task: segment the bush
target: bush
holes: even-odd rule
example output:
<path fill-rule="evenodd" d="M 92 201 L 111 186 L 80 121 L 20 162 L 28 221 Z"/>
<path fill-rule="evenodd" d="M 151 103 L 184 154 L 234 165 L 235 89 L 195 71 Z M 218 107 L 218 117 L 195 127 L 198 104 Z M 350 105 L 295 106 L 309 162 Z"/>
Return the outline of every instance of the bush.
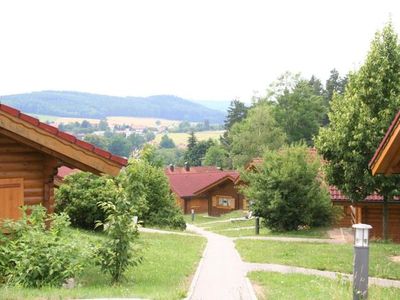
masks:
<path fill-rule="evenodd" d="M 0 245 L 0 277 L 3 282 L 12 285 L 18 285 L 24 287 L 60 286 L 66 279 L 75 277 L 82 269 L 82 265 L 79 258 L 79 246 L 65 242 L 64 235 L 64 230 L 68 227 L 69 223 L 68 216 L 65 214 L 47 216 L 44 208 L 40 206 L 34 206 L 29 217 L 27 214 L 27 208 L 23 208 L 23 216 L 21 220 L 15 221 L 5 221 L 2 225 L 8 234 L 0 233 L 1 240 Z M 50 224 L 46 230 L 46 223 Z"/>
<path fill-rule="evenodd" d="M 131 204 L 126 198 L 124 192 L 120 189 L 119 196 L 114 203 L 112 202 L 100 202 L 99 205 L 105 213 L 107 215 L 105 223 L 101 222 L 97 222 L 97 226 L 103 226 L 105 232 L 109 238 L 96 250 L 97 263 L 104 272 L 108 272 L 112 277 L 112 282 L 116 283 L 121 281 L 123 274 L 129 266 L 136 266 L 143 261 L 139 253 L 140 249 L 137 244 L 133 244 L 138 237 L 138 230 L 137 225 L 133 223 L 134 209 Z"/>
<path fill-rule="evenodd" d="M 184 230 L 186 226 L 182 213 L 176 204 L 175 199 L 171 193 L 168 180 L 162 168 L 157 165 L 153 165 L 152 162 L 146 159 L 132 159 L 122 175 L 127 198 L 132 204 L 134 208 L 135 214 L 144 225 L 152 225 L 166 227 L 178 228 Z M 151 155 L 147 157 L 153 157 Z"/>
<path fill-rule="evenodd" d="M 245 172 L 242 177 L 249 185 L 243 189 L 246 196 L 254 201 L 252 207 L 254 214 L 263 218 L 266 226 L 272 230 L 283 231 L 296 230 L 300 227 L 304 226 L 308 226 L 312 227 L 329 225 L 333 219 L 333 210 L 328 192 L 319 175 L 320 165 L 319 158 L 315 155 L 311 154 L 305 146 L 301 145 L 296 145 L 283 148 L 277 151 L 266 151 L 263 160 L 263 164 L 258 168 L 257 172 Z"/>
<path fill-rule="evenodd" d="M 116 196 L 116 187 L 115 183 L 111 178 L 104 176 L 97 176 L 90 173 L 83 172 L 79 172 L 65 177 L 64 182 L 56 192 L 55 194 L 56 202 L 56 212 L 65 212 L 70 218 L 72 225 L 76 227 L 93 230 L 97 220 L 104 222 L 106 217 L 105 212 L 96 203 L 101 202 L 109 201 L 113 202 Z"/>

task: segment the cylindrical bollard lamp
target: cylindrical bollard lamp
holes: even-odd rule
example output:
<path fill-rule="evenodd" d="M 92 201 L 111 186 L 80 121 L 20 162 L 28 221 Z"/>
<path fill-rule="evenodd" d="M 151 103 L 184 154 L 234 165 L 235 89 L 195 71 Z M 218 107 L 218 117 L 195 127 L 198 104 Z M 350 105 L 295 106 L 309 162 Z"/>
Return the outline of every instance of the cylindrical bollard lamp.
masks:
<path fill-rule="evenodd" d="M 373 227 L 367 224 L 355 224 L 352 226 L 354 229 L 354 260 L 353 283 L 353 300 L 364 300 L 368 298 L 368 279 L 369 257 L 369 230 Z"/>

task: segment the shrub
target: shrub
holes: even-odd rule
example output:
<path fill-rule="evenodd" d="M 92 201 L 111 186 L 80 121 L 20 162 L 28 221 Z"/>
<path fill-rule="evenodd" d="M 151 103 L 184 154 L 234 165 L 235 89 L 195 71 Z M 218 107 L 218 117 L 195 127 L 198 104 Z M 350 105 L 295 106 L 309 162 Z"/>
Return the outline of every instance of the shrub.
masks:
<path fill-rule="evenodd" d="M 97 222 L 97 226 L 103 226 L 105 232 L 109 239 L 105 240 L 102 244 L 96 251 L 97 264 L 100 266 L 103 271 L 109 273 L 112 277 L 112 282 L 116 283 L 121 281 L 123 274 L 129 266 L 135 266 L 142 262 L 142 258 L 139 253 L 140 249 L 137 244 L 134 244 L 138 237 L 138 230 L 137 225 L 133 223 L 134 209 L 131 204 L 126 198 L 124 192 L 120 189 L 119 196 L 114 203 L 109 201 L 107 202 L 100 202 L 99 205 L 106 214 L 106 222 Z"/>
<path fill-rule="evenodd" d="M 244 172 L 242 177 L 249 185 L 243 189 L 246 196 L 253 201 L 252 207 L 254 214 L 263 218 L 266 226 L 273 230 L 283 231 L 292 230 L 296 230 L 301 226 L 309 226 L 311 227 L 329 225 L 333 219 L 333 211 L 331 202 L 326 187 L 321 181 L 319 174 L 320 164 L 319 158 L 315 155 L 310 154 L 308 149 L 302 145 L 291 146 L 285 147 L 277 151 L 266 151 L 263 160 L 263 164 L 258 168 L 257 172 Z"/>
<path fill-rule="evenodd" d="M 5 221 L 2 226 L 8 234 L 0 233 L 1 238 L 0 247 L 0 277 L 3 282 L 12 285 L 18 285 L 25 287 L 60 286 L 66 279 L 75 277 L 82 269 L 82 265 L 79 258 L 79 249 L 78 245 L 67 243 L 63 237 L 65 229 L 69 226 L 69 217 L 65 214 L 47 216 L 44 208 L 40 206 L 33 206 L 30 216 L 27 213 L 27 208 L 23 208 L 23 216 L 21 220 L 15 221 Z M 46 223 L 51 225 L 46 228 Z"/>
<path fill-rule="evenodd" d="M 144 225 L 151 225 L 176 228 L 185 229 L 186 225 L 182 213 L 176 204 L 175 199 L 171 193 L 168 180 L 162 168 L 145 159 L 132 159 L 122 175 L 125 189 L 128 199 L 132 204 L 134 208 L 135 214 Z"/>
<path fill-rule="evenodd" d="M 104 176 L 97 176 L 90 173 L 83 172 L 79 172 L 65 177 L 64 182 L 56 192 L 56 212 L 65 212 L 69 216 L 73 226 L 91 230 L 94 229 L 96 220 L 105 221 L 105 212 L 96 204 L 99 202 L 109 201 L 113 202 L 116 196 L 116 186 L 114 182 L 111 178 Z"/>

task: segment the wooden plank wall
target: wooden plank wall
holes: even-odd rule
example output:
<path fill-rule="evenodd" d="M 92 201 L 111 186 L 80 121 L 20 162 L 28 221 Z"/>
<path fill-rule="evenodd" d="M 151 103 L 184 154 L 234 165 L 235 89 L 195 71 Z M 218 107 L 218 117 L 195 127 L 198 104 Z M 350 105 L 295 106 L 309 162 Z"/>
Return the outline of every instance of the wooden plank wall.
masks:
<path fill-rule="evenodd" d="M 368 224 L 369 224 L 373 227 L 370 234 L 372 238 L 378 239 L 382 239 L 382 230 L 383 224 L 382 217 L 383 209 L 382 205 L 370 205 L 362 208 L 362 222 Z M 400 242 L 400 205 L 389 205 L 389 238 L 396 242 Z"/>
<path fill-rule="evenodd" d="M 222 214 L 230 212 L 233 210 L 242 209 L 243 207 L 243 197 L 240 196 L 237 191 L 235 187 L 233 182 L 229 181 L 226 182 L 221 184 L 215 187 L 211 190 L 208 193 L 211 198 L 211 199 L 216 196 L 227 196 L 231 197 L 235 199 L 235 203 L 234 207 L 230 208 L 223 208 L 212 205 L 210 211 L 210 215 L 214 216 L 218 216 Z"/>
<path fill-rule="evenodd" d="M 24 205 L 31 205 L 43 203 L 44 195 L 44 166 L 45 156 L 36 150 L 34 149 L 19 143 L 7 137 L 0 135 L 0 179 L 17 178 L 23 178 L 24 190 Z"/>
<path fill-rule="evenodd" d="M 195 213 L 207 213 L 208 211 L 208 198 L 204 198 L 200 197 L 198 198 L 192 198 L 188 200 L 187 199 L 187 204 L 185 213 L 188 214 L 192 213 L 191 212 L 191 208 L 195 210 Z"/>

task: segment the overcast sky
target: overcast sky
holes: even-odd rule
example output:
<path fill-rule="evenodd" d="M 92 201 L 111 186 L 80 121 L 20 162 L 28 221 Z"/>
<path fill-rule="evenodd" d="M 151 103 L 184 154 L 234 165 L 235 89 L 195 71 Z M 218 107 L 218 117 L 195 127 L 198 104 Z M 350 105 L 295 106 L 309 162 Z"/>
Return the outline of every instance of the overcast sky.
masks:
<path fill-rule="evenodd" d="M 173 1 L 169 0 L 115 1 L 86 0 L 14 1 L 0 1 L 0 95 L 45 90 L 69 90 L 126 96 L 146 96 L 158 94 L 171 94 L 196 100 L 230 100 L 237 97 L 247 102 L 255 92 L 263 94 L 269 83 L 285 71 L 300 72 L 307 77 L 313 74 L 325 81 L 331 69 L 336 68 L 342 74 L 357 69 L 364 59 L 376 31 L 382 28 L 391 16 L 397 32 L 400 33 L 400 1 L 344 1 L 340 0 L 326 1 L 251 1 L 191 0 Z"/>

